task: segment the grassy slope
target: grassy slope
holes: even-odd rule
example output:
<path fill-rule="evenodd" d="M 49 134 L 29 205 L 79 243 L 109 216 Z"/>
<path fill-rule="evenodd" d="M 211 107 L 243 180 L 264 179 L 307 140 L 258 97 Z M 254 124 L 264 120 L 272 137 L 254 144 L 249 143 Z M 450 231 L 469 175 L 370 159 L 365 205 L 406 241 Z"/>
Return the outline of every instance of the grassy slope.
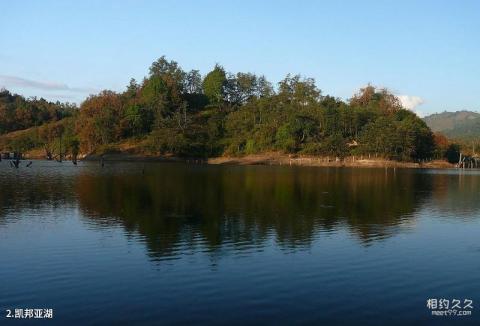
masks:
<path fill-rule="evenodd" d="M 145 160 L 160 161 L 171 161 L 186 160 L 194 162 L 200 161 L 212 164 L 262 165 L 329 166 L 364 167 L 400 167 L 417 168 L 422 167 L 429 168 L 452 168 L 452 165 L 444 161 L 434 161 L 422 164 L 406 162 L 399 162 L 380 159 L 369 158 L 365 156 L 358 157 L 347 157 L 342 161 L 338 161 L 333 157 L 321 157 L 301 155 L 292 155 L 275 152 L 252 155 L 248 155 L 241 157 L 226 157 L 210 158 L 205 160 L 180 159 L 169 155 L 165 155 L 149 150 L 147 138 L 131 138 L 120 142 L 99 147 L 94 153 L 83 153 L 82 158 L 93 160 L 98 160 L 102 154 L 106 160 L 125 161 L 141 161 Z M 0 135 L 0 151 L 3 144 L 16 138 L 34 135 L 38 133 L 38 127 L 34 127 L 28 129 L 17 131 L 2 135 Z M 45 150 L 41 147 L 24 152 L 26 158 L 35 159 L 41 159 L 45 158 Z"/>

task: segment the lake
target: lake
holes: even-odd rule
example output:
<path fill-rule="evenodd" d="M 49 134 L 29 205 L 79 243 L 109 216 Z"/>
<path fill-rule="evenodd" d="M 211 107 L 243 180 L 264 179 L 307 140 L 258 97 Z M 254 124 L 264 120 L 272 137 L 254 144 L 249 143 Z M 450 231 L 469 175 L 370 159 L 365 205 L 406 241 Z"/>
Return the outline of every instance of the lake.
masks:
<path fill-rule="evenodd" d="M 209 324 L 237 324 L 406 325 L 479 324 L 480 284 L 480 175 L 479 171 L 387 169 L 360 169 L 276 166 L 221 166 L 174 163 L 106 163 L 104 169 L 96 162 L 65 163 L 34 161 L 31 167 L 11 168 L 5 160 L 0 165 L 0 292 L 1 324 L 37 324 L 38 320 L 5 318 L 7 309 L 53 308 L 53 318 L 44 324 L 58 325 Z M 471 316 L 432 316 L 432 307 L 427 305 L 428 299 L 460 300 L 462 306 L 473 300 Z"/>

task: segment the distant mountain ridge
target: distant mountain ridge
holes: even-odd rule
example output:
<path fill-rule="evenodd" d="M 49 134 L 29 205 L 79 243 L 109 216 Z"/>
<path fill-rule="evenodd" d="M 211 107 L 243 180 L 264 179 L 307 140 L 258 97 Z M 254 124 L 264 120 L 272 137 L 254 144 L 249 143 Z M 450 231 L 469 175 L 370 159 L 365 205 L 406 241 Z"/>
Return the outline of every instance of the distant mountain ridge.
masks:
<path fill-rule="evenodd" d="M 463 111 L 449 112 L 445 111 L 445 112 L 433 114 L 425 117 L 423 119 L 434 132 L 440 132 L 451 138 L 455 138 L 466 139 L 480 137 L 480 113 L 472 111 L 462 110 Z"/>

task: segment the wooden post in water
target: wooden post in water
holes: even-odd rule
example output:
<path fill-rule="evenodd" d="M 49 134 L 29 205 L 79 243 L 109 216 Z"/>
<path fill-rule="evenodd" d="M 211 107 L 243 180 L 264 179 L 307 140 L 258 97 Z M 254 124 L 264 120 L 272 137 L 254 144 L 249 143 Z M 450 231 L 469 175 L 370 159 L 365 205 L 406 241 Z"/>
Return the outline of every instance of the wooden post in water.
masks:
<path fill-rule="evenodd" d="M 14 157 L 13 164 L 15 168 L 19 168 L 20 161 L 19 156 L 17 153 L 13 155 L 15 156 Z"/>
<path fill-rule="evenodd" d="M 59 153 L 59 162 L 62 162 L 62 135 L 60 135 L 60 143 L 59 148 L 60 146 Z"/>

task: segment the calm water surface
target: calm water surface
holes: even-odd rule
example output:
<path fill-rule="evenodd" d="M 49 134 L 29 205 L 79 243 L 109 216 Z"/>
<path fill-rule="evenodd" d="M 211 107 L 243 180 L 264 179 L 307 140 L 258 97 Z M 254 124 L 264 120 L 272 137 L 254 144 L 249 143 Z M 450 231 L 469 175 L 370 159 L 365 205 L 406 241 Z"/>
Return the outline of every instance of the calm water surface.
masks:
<path fill-rule="evenodd" d="M 205 166 L 178 164 L 111 163 L 102 168 L 96 163 L 80 163 L 34 162 L 31 168 L 13 169 L 3 160 L 0 164 L 0 294 L 1 324 L 21 324 L 26 321 L 5 318 L 5 309 L 26 308 L 54 308 L 54 319 L 43 324 L 73 325 L 108 324 L 312 324 L 331 325 L 480 324 L 480 172 L 446 170 L 405 170 L 246 166 Z M 425 303 L 428 298 L 473 299 L 474 308 L 470 317 L 432 317 Z"/>

